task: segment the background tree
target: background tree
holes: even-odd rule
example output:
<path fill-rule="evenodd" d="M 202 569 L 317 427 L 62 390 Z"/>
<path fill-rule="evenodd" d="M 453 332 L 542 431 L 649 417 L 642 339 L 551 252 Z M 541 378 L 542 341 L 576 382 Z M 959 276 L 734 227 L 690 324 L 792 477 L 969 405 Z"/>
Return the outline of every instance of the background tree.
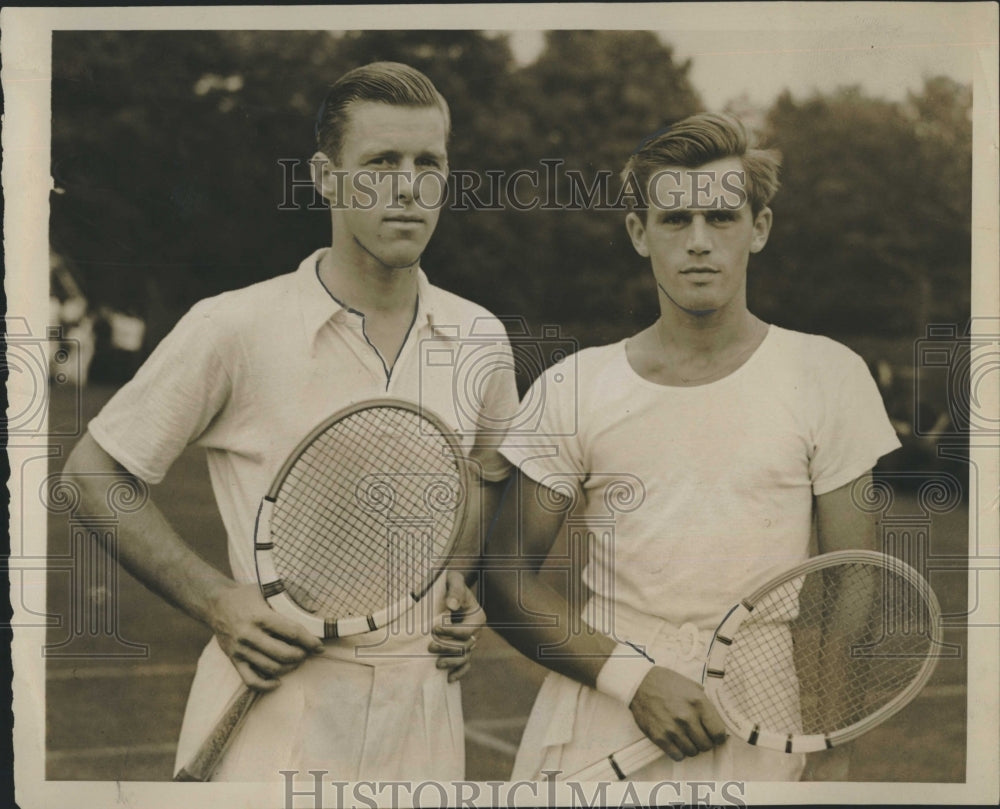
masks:
<path fill-rule="evenodd" d="M 543 51 L 532 65 L 517 66 L 505 38 L 472 31 L 268 32 L 68 31 L 54 34 L 51 238 L 55 249 L 74 263 L 91 302 L 137 313 L 146 319 L 149 349 L 196 299 L 292 270 L 307 252 L 329 242 L 329 221 L 308 186 L 295 191 L 296 206 L 281 206 L 290 192 L 287 161 L 297 161 L 295 180 L 307 179 L 316 111 L 328 85 L 348 68 L 376 59 L 403 60 L 426 72 L 449 100 L 453 121 L 451 168 L 473 183 L 484 207 L 446 210 L 423 263 L 433 280 L 504 315 L 522 316 L 537 335 L 540 325 L 555 324 L 584 346 L 621 338 L 656 318 L 656 295 L 647 267 L 628 244 L 621 210 L 562 210 L 572 198 L 567 172 L 576 170 L 587 185 L 603 172 L 616 174 L 641 138 L 702 107 L 688 69 L 656 35 L 632 31 L 555 31 L 547 34 Z M 785 93 L 754 122 L 784 155 L 783 187 L 774 203 L 776 221 L 770 245 L 751 265 L 751 303 L 766 319 L 789 327 L 831 334 L 858 346 L 865 340 L 896 341 L 902 353 L 931 321 L 964 322 L 969 312 L 971 161 L 970 90 L 946 78 L 932 78 L 903 102 L 885 101 L 851 88 L 798 100 Z M 533 210 L 519 211 L 491 187 L 490 172 L 506 176 L 523 169 L 539 171 L 541 190 Z M 544 161 L 559 163 L 554 186 L 546 188 Z M 604 201 L 613 201 L 619 186 L 612 181 Z"/>
<path fill-rule="evenodd" d="M 545 48 L 537 60 L 518 73 L 520 103 L 528 118 L 532 140 L 525 144 L 526 163 L 538 167 L 543 159 L 564 161 L 552 194 L 559 208 L 573 199 L 567 172 L 577 171 L 588 183 L 600 172 L 610 172 L 609 197 L 612 202 L 619 196 L 618 174 L 630 154 L 644 137 L 701 108 L 700 99 L 688 77 L 690 62 L 676 62 L 672 49 L 648 31 L 556 31 L 547 33 Z M 657 315 L 655 289 L 648 268 L 634 253 L 624 227 L 625 211 L 601 211 L 585 205 L 583 209 L 539 210 L 519 215 L 518 230 L 524 234 L 529 251 L 521 264 L 535 304 L 525 307 L 533 322 L 559 323 L 584 346 L 618 339 L 652 321 Z"/>
<path fill-rule="evenodd" d="M 782 189 L 774 202 L 775 224 L 768 250 L 756 261 L 760 270 L 754 277 L 758 308 L 768 317 L 789 327 L 840 335 L 921 336 L 926 324 L 937 319 L 960 321 L 967 317 L 970 270 L 971 170 L 971 94 L 948 79 L 932 79 L 904 105 L 867 97 L 856 87 L 796 103 L 787 93 L 778 98 L 767 119 L 768 140 L 783 153 Z"/>

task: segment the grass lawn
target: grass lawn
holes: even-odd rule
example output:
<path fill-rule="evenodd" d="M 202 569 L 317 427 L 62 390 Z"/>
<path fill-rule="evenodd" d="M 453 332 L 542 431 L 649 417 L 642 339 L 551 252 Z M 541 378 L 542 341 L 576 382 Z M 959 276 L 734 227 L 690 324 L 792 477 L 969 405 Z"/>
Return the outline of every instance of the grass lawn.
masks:
<path fill-rule="evenodd" d="M 75 585 L 67 570 L 53 570 L 48 576 L 48 612 L 66 619 L 49 631 L 49 644 L 59 645 L 47 659 L 46 726 L 48 778 L 58 780 L 169 780 L 174 746 L 196 657 L 209 636 L 206 629 L 163 603 L 126 574 L 91 559 L 94 569 L 105 573 Z M 852 780 L 945 782 L 965 779 L 965 633 L 962 626 L 966 600 L 966 576 L 961 573 L 938 573 L 931 579 L 951 620 L 946 639 L 958 646 L 963 656 L 941 662 L 927 695 L 890 722 L 857 743 L 852 758 Z M 478 780 L 507 778 L 519 737 L 544 671 L 517 654 L 495 634 L 487 633 L 478 647 L 474 667 L 462 684 L 467 730 L 468 778 Z M 214 505 L 202 452 L 187 451 L 152 494 L 182 535 L 190 539 L 210 562 L 226 570 L 224 532 Z M 964 501 L 951 510 L 924 520 L 931 555 L 963 555 L 967 545 L 967 508 Z M 67 558 L 73 551 L 73 525 L 63 514 L 48 519 L 49 556 Z M 84 390 L 81 425 L 94 415 L 112 391 L 93 387 Z M 893 506 L 895 515 L 912 514 L 911 522 L 920 523 L 920 504 L 913 492 L 900 491 Z M 52 424 L 71 423 L 75 416 L 69 409 L 69 399 L 52 401 Z M 69 438 L 60 457 L 52 460 L 52 472 L 57 471 L 75 438 Z M 88 620 L 103 620 L 97 632 L 86 630 Z M 74 653 L 74 657 L 59 657 L 60 650 Z"/>

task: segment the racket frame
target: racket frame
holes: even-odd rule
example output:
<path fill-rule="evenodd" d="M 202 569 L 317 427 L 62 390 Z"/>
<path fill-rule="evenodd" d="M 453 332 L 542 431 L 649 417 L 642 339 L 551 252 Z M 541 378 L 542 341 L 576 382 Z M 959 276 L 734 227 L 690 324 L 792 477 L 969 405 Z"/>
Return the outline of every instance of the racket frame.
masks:
<path fill-rule="evenodd" d="M 467 527 L 471 477 L 468 459 L 454 430 L 437 414 L 423 406 L 399 398 L 383 397 L 357 402 L 336 412 L 313 428 L 289 455 L 260 504 L 254 529 L 254 552 L 259 586 L 263 597 L 276 612 L 299 622 L 310 632 L 321 638 L 330 639 L 367 633 L 386 626 L 421 601 L 450 562 L 459 540 Z M 315 614 L 298 605 L 287 593 L 283 582 L 275 567 L 270 526 L 275 503 L 290 472 L 306 450 L 333 425 L 364 410 L 390 408 L 407 411 L 432 424 L 448 444 L 455 467 L 459 493 L 454 521 L 443 554 L 421 590 L 412 592 L 394 604 L 388 604 L 372 614 L 343 616 L 335 619 Z"/>
<path fill-rule="evenodd" d="M 708 651 L 701 681 L 709 698 L 732 733 L 748 743 L 788 753 L 805 753 L 826 750 L 857 738 L 888 719 L 909 704 L 925 685 L 935 669 L 939 657 L 932 651 L 943 644 L 943 632 L 939 602 L 932 588 L 920 573 L 898 558 L 877 551 L 861 550 L 845 550 L 820 554 L 771 579 L 729 610 L 715 631 Z M 814 571 L 854 562 L 873 565 L 902 576 L 917 589 L 927 605 L 929 638 L 931 649 L 917 674 L 905 689 L 876 711 L 850 726 L 828 734 L 801 734 L 792 736 L 762 732 L 756 726 L 756 722 L 733 710 L 722 695 L 721 685 L 725 675 L 725 664 L 735 633 L 764 596 L 789 581 Z M 567 776 L 568 781 L 628 780 L 632 773 L 665 755 L 664 751 L 646 736 Z"/>
<path fill-rule="evenodd" d="M 447 552 L 421 592 L 412 594 L 395 607 L 407 607 L 418 602 L 429 590 L 450 561 L 468 520 L 471 474 L 468 460 L 454 431 L 438 416 L 428 409 L 400 399 L 385 397 L 363 401 L 342 409 L 319 424 L 298 444 L 280 470 L 258 510 L 254 534 L 255 556 L 259 586 L 270 607 L 281 614 L 301 622 L 316 635 L 326 639 L 371 631 L 384 624 L 384 617 L 393 616 L 391 607 L 373 616 L 354 617 L 330 624 L 314 614 L 302 609 L 286 594 L 274 567 L 270 552 L 273 547 L 267 530 L 277 495 L 291 468 L 305 449 L 332 424 L 362 410 L 377 407 L 394 407 L 410 411 L 432 423 L 446 439 L 456 463 L 461 491 L 455 521 L 446 546 Z M 223 711 L 212 730 L 189 761 L 173 778 L 178 782 L 204 782 L 209 781 L 239 728 L 262 694 L 243 685 Z"/>
<path fill-rule="evenodd" d="M 741 713 L 732 706 L 726 697 L 725 682 L 726 662 L 731 650 L 733 639 L 761 599 L 788 582 L 822 569 L 851 564 L 861 564 L 879 568 L 902 577 L 916 589 L 927 606 L 931 648 L 942 645 L 942 633 L 939 604 L 933 590 L 918 572 L 901 560 L 876 551 L 846 550 L 818 555 L 767 582 L 731 609 L 716 629 L 708 651 L 702 679 L 707 694 L 731 732 L 742 740 L 760 747 L 791 753 L 808 753 L 826 750 L 856 738 L 887 719 L 906 706 L 924 686 L 936 667 L 937 656 L 932 653 L 925 658 L 919 671 L 906 688 L 870 715 L 842 729 L 823 734 L 781 734 L 761 728 L 758 721 Z"/>

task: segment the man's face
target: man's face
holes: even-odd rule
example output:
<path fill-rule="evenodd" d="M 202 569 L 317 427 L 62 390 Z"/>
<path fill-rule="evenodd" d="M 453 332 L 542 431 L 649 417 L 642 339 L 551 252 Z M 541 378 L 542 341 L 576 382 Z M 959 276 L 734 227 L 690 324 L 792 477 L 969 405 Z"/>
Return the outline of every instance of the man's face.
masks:
<path fill-rule="evenodd" d="M 344 130 L 339 161 L 327 167 L 335 171 L 322 184 L 323 193 L 331 202 L 334 219 L 333 243 L 345 256 L 355 255 L 361 263 L 374 258 L 382 267 L 401 269 L 417 264 L 435 228 L 444 198 L 447 172 L 446 127 L 443 112 L 435 107 L 410 107 L 371 102 L 354 102 L 348 109 L 348 121 Z"/>
<path fill-rule="evenodd" d="M 728 156 L 696 168 L 666 167 L 655 173 L 650 181 L 648 210 L 644 213 L 629 213 L 626 224 L 635 249 L 641 255 L 650 258 L 654 275 L 660 290 L 673 304 L 686 312 L 704 314 L 732 307 L 746 308 L 746 272 L 749 255 L 760 251 L 766 243 L 771 223 L 771 211 L 765 208 L 754 218 L 746 197 L 741 159 Z"/>

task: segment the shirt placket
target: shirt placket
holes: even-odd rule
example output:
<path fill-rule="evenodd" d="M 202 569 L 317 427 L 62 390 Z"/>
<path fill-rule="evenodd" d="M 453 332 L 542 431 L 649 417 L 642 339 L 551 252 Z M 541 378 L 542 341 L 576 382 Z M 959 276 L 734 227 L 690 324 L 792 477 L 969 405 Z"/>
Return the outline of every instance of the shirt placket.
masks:
<path fill-rule="evenodd" d="M 364 330 L 364 317 L 361 313 L 351 309 L 344 309 L 339 317 L 335 318 L 335 322 L 342 330 L 342 334 L 348 347 L 359 363 L 371 377 L 373 382 L 378 389 L 385 389 L 387 380 L 387 370 L 379 353 L 368 339 Z"/>
<path fill-rule="evenodd" d="M 416 313 L 397 356 L 393 358 L 384 358 L 368 337 L 365 328 L 365 318 L 363 314 L 353 309 L 348 308 L 344 310 L 350 330 L 360 342 L 359 357 L 365 366 L 379 382 L 379 386 L 387 393 L 394 392 L 399 386 L 400 371 L 419 343 L 417 336 L 419 314 Z"/>
<path fill-rule="evenodd" d="M 402 346 L 389 375 L 386 381 L 386 392 L 406 398 L 411 398 L 417 393 L 409 390 L 410 396 L 406 395 L 407 391 L 400 391 L 407 383 L 407 376 L 404 372 L 413 358 L 415 352 L 419 351 L 419 347 L 421 340 L 421 329 L 415 321 L 407 334 Z"/>

